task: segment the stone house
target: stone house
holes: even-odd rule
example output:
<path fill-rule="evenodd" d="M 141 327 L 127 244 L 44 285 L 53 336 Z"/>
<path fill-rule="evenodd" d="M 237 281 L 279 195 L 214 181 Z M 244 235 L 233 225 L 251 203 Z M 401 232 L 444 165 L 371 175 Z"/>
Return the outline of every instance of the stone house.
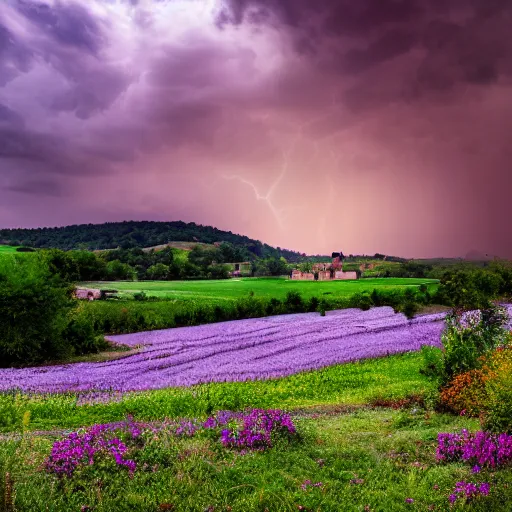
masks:
<path fill-rule="evenodd" d="M 291 276 L 291 280 L 316 280 L 320 281 L 341 280 L 351 280 L 358 279 L 358 273 L 354 271 L 343 271 L 343 262 L 344 256 L 342 252 L 334 252 L 332 255 L 332 261 L 328 262 L 316 263 L 312 265 L 313 272 L 309 273 L 294 269 Z"/>

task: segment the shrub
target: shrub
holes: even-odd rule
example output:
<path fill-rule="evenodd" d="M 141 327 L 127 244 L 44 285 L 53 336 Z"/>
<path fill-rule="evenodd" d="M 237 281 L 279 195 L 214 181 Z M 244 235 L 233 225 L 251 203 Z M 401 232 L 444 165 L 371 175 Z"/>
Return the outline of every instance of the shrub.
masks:
<path fill-rule="evenodd" d="M 140 291 L 133 294 L 133 299 L 136 301 L 146 301 L 148 300 L 148 296 L 147 295 L 144 291 Z"/>
<path fill-rule="evenodd" d="M 73 310 L 69 313 L 67 325 L 63 332 L 63 336 L 66 342 L 71 345 L 74 354 L 83 355 L 89 353 L 98 352 L 103 349 L 106 349 L 108 345 L 102 335 L 98 334 L 95 328 L 93 320 L 84 313 L 83 305 L 79 305 L 77 309 Z"/>
<path fill-rule="evenodd" d="M 441 384 L 447 384 L 455 375 L 481 367 L 481 356 L 508 342 L 508 333 L 504 327 L 507 321 L 506 312 L 503 308 L 495 306 L 483 311 L 476 311 L 464 312 L 456 309 L 446 317 L 446 327 L 441 338 L 444 348 L 444 364 Z"/>
<path fill-rule="evenodd" d="M 75 303 L 71 297 L 71 287 L 60 278 L 50 273 L 47 263 L 39 255 L 29 258 L 5 257 L 0 260 L 0 358 L 2 365 L 27 364 L 43 361 L 50 358 L 68 357 L 72 352 L 72 348 L 63 335 L 68 322 L 67 315 Z"/>
<path fill-rule="evenodd" d="M 481 368 L 475 369 L 455 375 L 449 383 L 440 390 L 440 401 L 442 406 L 454 412 L 481 417 L 485 429 L 493 432 L 512 431 L 512 348 L 499 348 L 480 358 Z"/>
<path fill-rule="evenodd" d="M 349 299 L 349 303 L 350 307 L 362 309 L 364 311 L 368 310 L 374 305 L 372 299 L 370 295 L 366 293 L 356 293 Z"/>
<path fill-rule="evenodd" d="M 314 296 L 310 298 L 308 303 L 307 310 L 310 312 L 316 312 L 320 304 L 320 300 L 318 297 Z"/>
<path fill-rule="evenodd" d="M 438 298 L 441 303 L 470 310 L 473 309 L 487 309 L 492 306 L 491 301 L 497 298 L 503 288 L 504 282 L 501 275 L 487 270 L 480 269 L 476 270 L 450 270 L 445 272 L 441 278 L 441 282 L 438 291 Z"/>
<path fill-rule="evenodd" d="M 490 381 L 487 387 L 488 397 L 484 416 L 483 427 L 487 430 L 493 432 L 507 432 L 512 434 L 512 375 L 503 373 L 497 378 Z"/>
<path fill-rule="evenodd" d="M 283 312 L 284 312 L 284 307 L 282 303 L 279 299 L 275 298 L 271 298 L 268 302 L 266 306 L 266 314 L 269 315 L 277 315 Z"/>
<path fill-rule="evenodd" d="M 452 381 L 447 386 L 441 390 L 440 397 L 441 404 L 446 408 L 456 413 L 463 413 L 472 416 L 478 416 L 485 408 L 487 399 L 486 382 L 492 376 L 484 369 L 476 369 L 456 375 Z"/>
<path fill-rule="evenodd" d="M 486 384 L 487 399 L 486 408 L 484 416 L 484 428 L 491 431 L 498 432 L 507 432 L 512 433 L 512 348 L 499 349 L 494 352 L 488 364 L 491 369 L 492 373 Z"/>
<path fill-rule="evenodd" d="M 297 313 L 305 311 L 305 307 L 304 302 L 299 292 L 293 291 L 288 291 L 284 303 L 287 312 L 292 313 Z"/>
<path fill-rule="evenodd" d="M 419 305 L 417 302 L 413 301 L 406 301 L 402 307 L 401 310 L 408 319 L 412 319 L 419 309 Z"/>
<path fill-rule="evenodd" d="M 444 372 L 444 356 L 442 351 L 440 348 L 427 345 L 423 345 L 421 348 L 421 353 L 423 361 L 423 365 L 420 370 L 420 373 L 434 380 L 440 379 Z"/>

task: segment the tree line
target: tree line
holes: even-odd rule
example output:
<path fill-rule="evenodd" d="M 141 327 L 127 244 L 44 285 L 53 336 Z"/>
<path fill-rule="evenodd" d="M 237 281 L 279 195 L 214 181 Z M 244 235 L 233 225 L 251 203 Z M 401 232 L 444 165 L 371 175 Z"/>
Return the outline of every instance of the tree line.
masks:
<path fill-rule="evenodd" d="M 243 250 L 228 243 L 223 243 L 216 247 L 202 247 L 198 245 L 188 252 L 167 248 L 162 250 L 120 249 L 99 252 L 52 249 L 42 251 L 52 271 L 59 274 L 62 278 L 71 282 L 95 281 L 142 280 L 227 279 L 232 268 L 226 264 L 243 260 Z M 289 274 L 291 268 L 284 259 L 271 257 L 256 260 L 251 263 L 251 276 L 276 276 Z"/>
<path fill-rule="evenodd" d="M 218 242 L 226 242 L 238 248 L 241 252 L 241 257 L 235 261 L 252 261 L 258 258 L 284 258 L 291 262 L 300 260 L 302 255 L 298 252 L 271 246 L 248 237 L 212 227 L 179 221 L 167 222 L 141 221 L 126 221 L 98 224 L 88 224 L 49 228 L 21 229 L 0 229 L 0 243 L 40 248 L 56 248 L 64 250 L 80 249 L 84 250 L 125 249 L 152 247 L 175 241 L 196 242 L 211 244 Z"/>

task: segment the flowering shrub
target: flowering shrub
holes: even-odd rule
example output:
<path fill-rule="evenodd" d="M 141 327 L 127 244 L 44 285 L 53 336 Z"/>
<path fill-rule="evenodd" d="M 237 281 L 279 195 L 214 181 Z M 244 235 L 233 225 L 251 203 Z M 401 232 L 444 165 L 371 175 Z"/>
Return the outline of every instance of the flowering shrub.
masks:
<path fill-rule="evenodd" d="M 512 396 L 511 392 L 512 358 L 512 348 L 506 347 L 500 347 L 479 359 L 481 368 L 468 371 L 455 376 L 447 386 L 442 389 L 440 395 L 441 403 L 447 408 L 458 413 L 462 411 L 469 415 L 476 416 L 481 415 L 485 422 L 485 430 L 504 431 L 512 430 Z"/>
<path fill-rule="evenodd" d="M 461 460 L 467 462 L 473 466 L 473 471 L 478 472 L 480 468 L 485 466 L 493 468 L 509 464 L 512 460 L 512 436 L 507 434 L 493 434 L 482 431 L 471 433 L 466 430 L 462 430 L 460 434 L 452 433 L 438 433 L 438 445 L 436 455 L 438 461 L 452 462 Z"/>
<path fill-rule="evenodd" d="M 490 489 L 490 483 L 475 483 L 460 481 L 456 485 L 453 493 L 449 497 L 450 503 L 455 503 L 459 499 L 463 499 L 467 502 L 471 501 L 476 498 L 482 496 L 488 496 Z"/>
<path fill-rule="evenodd" d="M 126 457 L 131 452 L 135 459 L 143 449 L 148 452 L 145 456 L 151 458 L 151 453 L 160 442 L 160 435 L 167 435 L 181 437 L 192 437 L 200 432 L 213 431 L 224 446 L 255 450 L 263 450 L 271 447 L 274 437 L 280 435 L 292 436 L 296 434 L 296 427 L 288 414 L 280 410 L 269 410 L 256 409 L 244 412 L 221 411 L 204 421 L 185 419 L 167 421 L 158 425 L 146 423 L 135 423 L 130 419 L 126 422 L 96 425 L 82 431 L 72 433 L 63 439 L 54 443 L 52 450 L 45 462 L 45 470 L 60 477 L 72 477 L 76 470 L 87 467 L 113 463 L 118 467 L 126 467 L 132 476 L 138 466 L 135 461 Z"/>
<path fill-rule="evenodd" d="M 221 439 L 224 446 L 253 449 L 264 449 L 272 446 L 272 437 L 276 435 L 292 435 L 296 434 L 296 429 L 289 415 L 279 410 L 268 410 L 254 409 L 249 414 L 245 415 L 231 428 L 223 429 L 221 435 Z"/>
<path fill-rule="evenodd" d="M 485 408 L 487 396 L 486 387 L 486 383 L 494 375 L 489 368 L 486 366 L 481 369 L 477 369 L 468 371 L 455 376 L 447 386 L 441 390 L 440 397 L 441 404 L 445 407 L 457 413 L 465 412 L 468 416 L 478 416 Z"/>
<path fill-rule="evenodd" d="M 507 345 L 509 341 L 509 333 L 506 327 L 508 320 L 508 310 L 499 306 L 494 306 L 486 310 L 469 311 L 455 310 L 446 317 L 446 326 L 441 338 L 444 349 L 444 359 L 443 372 L 441 376 L 441 384 L 447 384 L 454 376 L 481 367 L 481 356 L 485 355 L 499 347 Z"/>
<path fill-rule="evenodd" d="M 92 465 L 100 460 L 113 459 L 117 466 L 126 467 L 132 475 L 136 467 L 135 461 L 124 458 L 128 450 L 127 445 L 116 435 L 120 426 L 102 425 L 95 425 L 82 432 L 74 432 L 68 435 L 64 440 L 55 442 L 51 452 L 45 463 L 45 468 L 48 472 L 53 473 L 60 477 L 71 477 L 78 468 Z M 136 438 L 141 432 L 135 427 L 131 431 L 132 437 Z"/>

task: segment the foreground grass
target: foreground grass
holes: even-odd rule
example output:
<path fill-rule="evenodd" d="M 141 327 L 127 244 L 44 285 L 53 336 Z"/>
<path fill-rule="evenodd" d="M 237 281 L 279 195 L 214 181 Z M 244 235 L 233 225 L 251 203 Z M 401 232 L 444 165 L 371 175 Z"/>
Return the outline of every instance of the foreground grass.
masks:
<path fill-rule="evenodd" d="M 184 388 L 172 388 L 128 394 L 121 396 L 101 394 L 97 399 L 114 401 L 86 404 L 82 405 L 84 399 L 75 395 L 26 395 L 12 392 L 0 395 L 0 427 L 4 432 L 20 427 L 24 414 L 30 412 L 31 429 L 73 428 L 97 423 L 123 420 L 128 413 L 138 420 L 157 420 L 166 417 L 189 417 L 206 415 L 220 409 L 241 410 L 249 407 L 260 408 L 282 408 L 290 410 L 313 406 L 338 404 L 349 405 L 369 403 L 376 400 L 396 400 L 412 395 L 427 393 L 432 389 L 432 384 L 418 372 L 422 357 L 417 353 L 407 353 L 388 357 L 334 366 L 320 370 L 297 374 L 281 379 L 232 383 L 213 383 Z"/>
<path fill-rule="evenodd" d="M 435 459 L 437 432 L 452 432 L 465 428 L 478 430 L 478 420 L 429 412 L 413 400 L 402 399 L 428 395 L 433 387 L 419 372 L 421 357 L 417 352 L 383 358 L 330 367 L 277 380 L 240 383 L 222 383 L 128 394 L 113 402 L 80 405 L 80 398 L 72 395 L 30 396 L 15 393 L 0 395 L 0 419 L 4 432 L 0 437 L 0 501 L 0 510 L 31 512 L 47 511 L 56 512 L 78 511 L 99 512 L 122 511 L 156 512 L 161 510 L 211 512 L 347 511 L 368 512 L 451 510 L 494 511 L 512 510 L 512 472 L 511 468 L 474 475 L 465 464 L 438 464 Z M 268 451 L 242 454 L 223 447 L 216 436 L 200 436 L 191 438 L 163 437 L 135 455 L 139 467 L 131 479 L 124 468 L 94 464 L 68 480 L 60 480 L 44 471 L 43 464 L 54 443 L 64 432 L 52 432 L 47 429 L 69 429 L 124 419 L 129 413 L 137 420 L 161 420 L 166 417 L 205 417 L 213 411 L 224 409 L 239 410 L 249 407 L 278 408 L 291 410 L 301 438 L 291 443 L 281 441 Z M 459 480 L 492 483 L 490 497 L 450 507 L 448 497 Z M 406 404 L 407 409 L 376 408 L 375 403 Z M 307 479 L 322 486 L 303 489 L 302 485 Z"/>
<path fill-rule="evenodd" d="M 458 480 L 490 481 L 493 485 L 490 496 L 462 506 L 455 506 L 454 510 L 497 511 L 512 510 L 512 473 L 510 469 L 472 475 L 469 467 L 459 464 L 439 465 L 435 460 L 436 437 L 439 431 L 456 431 L 462 428 L 477 429 L 477 422 L 465 418 L 426 413 L 422 410 L 397 411 L 380 409 L 359 411 L 343 415 L 320 415 L 314 418 L 295 419 L 303 440 L 289 444 L 282 442 L 267 451 L 241 455 L 222 447 L 216 438 L 165 438 L 156 449 L 142 452 L 139 459 L 139 468 L 131 479 L 124 470 L 118 468 L 111 472 L 100 468 L 87 470 L 70 481 L 59 482 L 40 468 L 51 448 L 52 438 L 26 435 L 22 440 L 0 443 L 0 468 L 3 473 L 9 472 L 13 510 L 26 511 L 149 511 L 169 510 L 184 511 L 262 512 L 289 511 L 402 511 L 453 510 L 449 505 L 448 496 Z M 300 488 L 306 480 L 323 483 L 320 487 Z"/>
<path fill-rule="evenodd" d="M 435 292 L 438 281 L 430 279 L 402 278 L 374 278 L 344 281 L 309 282 L 305 281 L 294 281 L 284 278 L 242 278 L 240 279 L 196 281 L 151 281 L 129 282 L 99 282 L 83 283 L 83 286 L 88 286 L 92 288 L 109 289 L 113 288 L 119 290 L 121 296 L 130 296 L 137 292 L 143 291 L 149 296 L 187 300 L 225 301 L 247 296 L 252 291 L 256 297 L 263 297 L 283 299 L 289 291 L 297 291 L 306 299 L 325 296 L 346 298 L 361 292 L 372 292 L 374 288 L 378 290 L 391 290 L 407 287 L 418 287 L 422 284 L 426 284 L 431 293 Z"/>

